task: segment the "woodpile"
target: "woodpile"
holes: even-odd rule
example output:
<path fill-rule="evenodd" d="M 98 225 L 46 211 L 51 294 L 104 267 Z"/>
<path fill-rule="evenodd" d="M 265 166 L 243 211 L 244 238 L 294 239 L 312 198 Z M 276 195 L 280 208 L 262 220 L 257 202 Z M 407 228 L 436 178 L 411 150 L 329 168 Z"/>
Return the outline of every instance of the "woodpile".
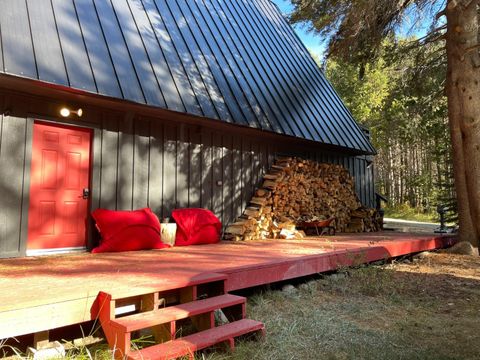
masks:
<path fill-rule="evenodd" d="M 264 177 L 262 187 L 257 189 L 248 206 L 244 211 L 241 217 L 227 227 L 225 233 L 225 239 L 238 240 L 245 240 L 275 238 L 301 238 L 305 236 L 305 232 L 296 230 L 297 225 L 302 223 L 315 222 L 335 218 L 334 225 L 337 232 L 364 232 L 377 231 L 381 229 L 381 221 L 375 209 L 369 209 L 362 206 L 355 192 L 353 179 L 345 168 L 341 165 L 320 163 L 297 158 L 279 158 Z"/>
<path fill-rule="evenodd" d="M 367 232 L 378 231 L 382 230 L 383 219 L 380 213 L 375 209 L 362 207 L 355 210 L 350 213 L 350 221 L 348 225 L 345 230 L 345 232 L 351 232 L 349 233 L 360 232 Z"/>

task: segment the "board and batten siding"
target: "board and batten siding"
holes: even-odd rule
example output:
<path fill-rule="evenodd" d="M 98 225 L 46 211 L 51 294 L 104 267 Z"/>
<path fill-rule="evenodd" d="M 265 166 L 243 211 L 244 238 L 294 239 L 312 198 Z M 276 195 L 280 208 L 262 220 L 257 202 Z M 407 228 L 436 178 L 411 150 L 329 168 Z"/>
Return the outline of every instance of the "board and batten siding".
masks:
<path fill-rule="evenodd" d="M 282 139 L 277 142 L 236 134 L 234 129 L 228 133 L 208 128 L 167 121 L 159 121 L 125 115 L 121 117 L 105 116 L 96 124 L 90 124 L 94 129 L 92 150 L 93 156 L 91 186 L 91 209 L 102 208 L 128 210 L 149 207 L 161 218 L 169 216 L 174 208 L 198 207 L 211 209 L 221 220 L 223 224 L 228 224 L 241 214 L 255 190 L 262 180 L 262 176 L 272 164 L 276 155 L 287 155 L 298 156 L 322 162 L 336 163 L 345 166 L 355 178 L 356 189 L 360 199 L 366 206 L 373 206 L 374 196 L 373 169 L 367 167 L 366 156 L 353 157 L 344 154 L 314 150 L 291 144 Z M 0 116 L 0 257 L 24 256 L 28 220 L 30 164 L 33 122 L 32 118 Z M 96 237 L 92 231 L 90 245 L 95 243 Z"/>
<path fill-rule="evenodd" d="M 27 217 L 28 203 L 28 191 L 30 184 L 29 176 L 31 153 L 32 129 L 31 123 L 25 118 L 0 115 L 0 257 L 12 257 L 24 255 L 24 246 L 26 239 Z"/>
<path fill-rule="evenodd" d="M 126 119 L 116 121 L 111 119 L 103 121 L 99 132 L 95 132 L 94 144 L 94 160 L 97 166 L 94 172 L 92 188 L 93 208 L 103 208 L 126 210 L 149 207 L 161 218 L 169 217 L 173 208 L 198 207 L 211 209 L 226 223 L 232 220 L 242 212 L 265 171 L 274 160 L 274 149 L 269 144 L 229 134 L 222 134 L 208 129 L 180 124 L 170 124 L 140 119 Z"/>

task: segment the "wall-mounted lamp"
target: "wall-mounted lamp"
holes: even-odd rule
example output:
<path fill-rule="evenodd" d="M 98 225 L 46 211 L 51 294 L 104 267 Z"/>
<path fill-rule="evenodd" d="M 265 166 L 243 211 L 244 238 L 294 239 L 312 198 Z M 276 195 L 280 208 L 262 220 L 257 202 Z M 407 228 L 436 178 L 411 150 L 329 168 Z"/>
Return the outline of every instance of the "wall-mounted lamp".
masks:
<path fill-rule="evenodd" d="M 64 107 L 60 109 L 60 115 L 63 117 L 68 117 L 72 114 L 76 114 L 79 117 L 81 117 L 83 113 L 83 111 L 80 107 L 78 110 L 71 110 L 68 108 L 66 107 Z"/>

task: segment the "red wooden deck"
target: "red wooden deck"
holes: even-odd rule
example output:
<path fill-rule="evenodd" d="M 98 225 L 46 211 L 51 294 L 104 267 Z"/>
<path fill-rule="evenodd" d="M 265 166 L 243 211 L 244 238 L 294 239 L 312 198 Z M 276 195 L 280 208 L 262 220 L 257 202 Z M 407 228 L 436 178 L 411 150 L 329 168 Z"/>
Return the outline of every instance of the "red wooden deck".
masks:
<path fill-rule="evenodd" d="M 150 292 L 154 289 L 167 289 L 179 287 L 206 273 L 227 274 L 226 288 L 230 291 L 299 277 L 332 270 L 355 263 L 363 263 L 446 246 L 454 242 L 454 237 L 436 237 L 432 235 L 418 235 L 399 233 L 376 233 L 378 234 L 343 235 L 320 238 L 310 238 L 303 240 L 276 240 L 230 243 L 189 247 L 178 247 L 164 250 L 102 254 L 82 254 L 0 260 L 0 339 L 46 330 L 91 320 L 90 309 L 100 290 L 114 295 L 137 294 Z"/>

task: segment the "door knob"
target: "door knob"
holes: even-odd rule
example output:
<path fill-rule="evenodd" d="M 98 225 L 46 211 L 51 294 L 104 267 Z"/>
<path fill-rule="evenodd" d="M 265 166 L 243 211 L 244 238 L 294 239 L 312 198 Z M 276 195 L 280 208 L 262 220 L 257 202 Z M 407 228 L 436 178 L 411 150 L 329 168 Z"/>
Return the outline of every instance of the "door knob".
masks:
<path fill-rule="evenodd" d="M 90 191 L 89 188 L 85 188 L 83 189 L 82 198 L 84 199 L 88 199 L 90 195 Z"/>

